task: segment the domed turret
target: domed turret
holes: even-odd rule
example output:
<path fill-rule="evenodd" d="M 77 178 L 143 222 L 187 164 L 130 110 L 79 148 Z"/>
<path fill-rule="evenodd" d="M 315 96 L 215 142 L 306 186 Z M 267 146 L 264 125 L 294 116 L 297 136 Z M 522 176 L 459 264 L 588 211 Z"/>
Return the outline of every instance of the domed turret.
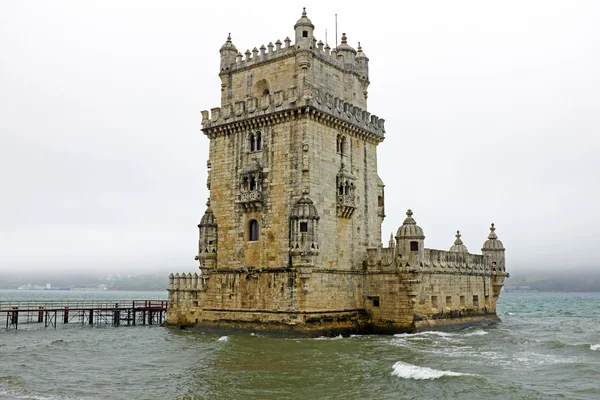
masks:
<path fill-rule="evenodd" d="M 207 202 L 207 208 L 198 226 L 199 230 L 199 245 L 197 258 L 200 262 L 201 269 L 203 267 L 214 268 L 215 262 L 214 258 L 215 258 L 217 250 L 217 222 L 210 206 L 210 198 Z"/>
<path fill-rule="evenodd" d="M 451 252 L 462 253 L 468 253 L 468 251 L 466 247 L 463 243 L 461 239 L 461 235 L 459 231 L 457 230 L 455 243 L 450 247 L 449 251 Z"/>
<path fill-rule="evenodd" d="M 498 239 L 495 230 L 496 228 L 492 222 L 490 229 L 490 234 L 488 235 L 488 239 L 484 244 L 482 249 L 482 253 L 492 271 L 505 271 L 505 249 L 502 242 Z"/>
<path fill-rule="evenodd" d="M 425 237 L 422 228 L 417 225 L 415 220 L 412 217 L 413 213 L 411 209 L 408 209 L 406 213 L 407 217 L 404 221 L 402 226 L 397 230 L 396 238 L 417 239 L 424 239 Z"/>
<path fill-rule="evenodd" d="M 341 54 L 343 56 L 344 64 L 354 64 L 357 53 L 355 49 L 348 44 L 347 41 L 346 33 L 342 33 L 341 44 L 337 48 L 337 54 Z"/>
<path fill-rule="evenodd" d="M 502 243 L 498 238 L 495 232 L 496 227 L 495 229 L 494 223 L 492 223 L 490 229 L 490 234 L 488 235 L 488 239 L 484 244 L 482 250 L 482 251 L 487 250 L 505 250 Z"/>
<path fill-rule="evenodd" d="M 306 10 L 307 9 L 303 8 L 302 16 L 296 23 L 294 26 L 295 34 L 295 43 L 297 48 L 299 47 L 305 49 L 312 47 L 313 39 L 314 26 L 311 21 L 307 16 Z"/>
<path fill-rule="evenodd" d="M 421 227 L 418 226 L 412 217 L 413 213 L 409 208 L 406 213 L 407 217 L 397 231 L 396 237 L 396 252 L 402 259 L 406 259 L 409 261 L 409 265 L 413 266 L 422 261 L 424 254 L 424 233 Z"/>
<path fill-rule="evenodd" d="M 358 68 L 358 70 L 361 76 L 361 79 L 366 80 L 368 80 L 368 65 L 369 59 L 366 55 L 362 50 L 362 48 L 359 41 L 358 46 L 358 50 L 355 58 Z"/>
<path fill-rule="evenodd" d="M 231 65 L 235 63 L 238 52 L 237 48 L 233 44 L 231 40 L 231 36 L 230 32 L 225 43 L 220 49 L 221 59 L 221 73 L 229 70 Z"/>

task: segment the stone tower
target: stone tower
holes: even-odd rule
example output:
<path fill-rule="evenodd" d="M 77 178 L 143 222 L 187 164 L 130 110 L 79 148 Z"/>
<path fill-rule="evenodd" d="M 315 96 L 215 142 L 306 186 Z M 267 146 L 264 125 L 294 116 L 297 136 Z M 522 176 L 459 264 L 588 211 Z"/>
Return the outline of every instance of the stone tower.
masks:
<path fill-rule="evenodd" d="M 384 186 L 377 173 L 377 147 L 384 139 L 384 120 L 368 113 L 369 60 L 359 44 L 354 50 L 344 33 L 336 49 L 314 37 L 314 26 L 304 11 L 294 26 L 294 43 L 290 38 L 240 53 L 229 35 L 220 50 L 221 105 L 202 113 L 202 131 L 210 141 L 207 185 L 211 194 L 199 226 L 198 259 L 201 275 L 170 275 L 168 325 L 196 326 L 202 329 L 225 328 L 291 332 L 312 335 L 343 333 L 416 331 L 419 327 L 453 325 L 496 318 L 495 305 L 506 276 L 503 245 L 492 230 L 481 255 L 469 254 L 459 237 L 450 252 L 425 248 L 425 234 L 409 212 L 386 249 L 382 244 L 381 226 L 385 213 Z"/>
<path fill-rule="evenodd" d="M 284 48 L 280 42 L 246 51 L 245 57 L 239 53 L 229 37 L 221 49 L 220 75 L 222 92 L 220 109 L 213 109 L 211 117 L 203 112 L 203 131 L 210 139 L 210 176 L 209 181 L 211 212 L 214 216 L 216 233 L 204 232 L 218 239 L 216 269 L 246 268 L 269 269 L 291 268 L 297 265 L 348 270 L 361 268 L 366 248 L 381 244 L 381 223 L 383 219 L 383 185 L 377 174 L 376 146 L 383 140 L 383 121 L 366 112 L 368 80 L 368 59 L 359 47 L 358 52 L 348 44 L 345 33 L 337 50 L 330 53 L 330 48 L 313 37 L 314 26 L 304 11 L 294 26 L 295 44 L 286 38 Z"/>
<path fill-rule="evenodd" d="M 252 271 L 259 278 L 274 273 L 291 274 L 294 284 L 285 295 L 290 310 L 307 308 L 324 309 L 354 309 L 358 307 L 353 298 L 335 307 L 321 293 L 321 285 L 340 280 L 334 275 L 362 270 L 367 248 L 381 245 L 381 226 L 384 216 L 383 184 L 377 174 L 377 145 L 384 139 L 384 121 L 366 111 L 369 81 L 368 60 L 359 44 L 358 51 L 349 45 L 345 33 L 337 50 L 314 38 L 314 26 L 304 11 L 294 26 L 294 44 L 289 38 L 240 54 L 229 36 L 220 50 L 221 107 L 202 112 L 202 131 L 210 140 L 208 187 L 210 191 L 209 206 L 200 226 L 199 262 L 210 292 L 214 274 L 222 278 L 240 271 Z M 244 291 L 243 299 L 229 299 L 214 306 L 243 308 L 245 304 L 270 308 L 274 304 L 259 285 L 253 289 L 243 285 L 236 292 Z M 345 279 L 347 286 L 359 285 L 351 279 Z"/>

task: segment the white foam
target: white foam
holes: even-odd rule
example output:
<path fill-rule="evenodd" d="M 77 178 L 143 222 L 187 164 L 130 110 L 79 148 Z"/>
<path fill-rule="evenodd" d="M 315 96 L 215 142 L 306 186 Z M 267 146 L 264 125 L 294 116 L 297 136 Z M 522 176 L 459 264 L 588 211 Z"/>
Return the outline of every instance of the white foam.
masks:
<path fill-rule="evenodd" d="M 592 344 L 594 345 L 590 345 L 590 350 L 599 351 L 600 351 L 600 344 Z"/>
<path fill-rule="evenodd" d="M 343 337 L 340 333 L 340 335 L 334 337 L 330 337 L 322 336 L 314 338 L 314 340 L 336 340 L 343 339 Z"/>
<path fill-rule="evenodd" d="M 403 378 L 408 379 L 425 380 L 429 379 L 430 380 L 439 378 L 445 376 L 473 376 L 470 374 L 461 373 L 457 372 L 437 370 L 426 367 L 422 367 L 399 361 L 393 365 L 393 370 L 391 374 Z"/>
<path fill-rule="evenodd" d="M 222 342 L 230 340 L 229 339 L 229 337 L 227 336 L 223 336 L 219 338 L 218 341 L 222 341 Z"/>
<path fill-rule="evenodd" d="M 488 333 L 488 332 L 481 329 L 476 330 L 476 331 L 465 334 L 464 336 L 470 337 L 471 336 L 480 336 L 487 335 Z"/>

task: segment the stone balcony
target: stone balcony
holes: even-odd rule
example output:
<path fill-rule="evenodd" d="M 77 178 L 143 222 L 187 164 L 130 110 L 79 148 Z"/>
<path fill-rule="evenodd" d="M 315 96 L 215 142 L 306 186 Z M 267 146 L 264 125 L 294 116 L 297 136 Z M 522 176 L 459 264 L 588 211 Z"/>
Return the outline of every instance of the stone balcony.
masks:
<path fill-rule="evenodd" d="M 355 195 L 349 195 L 343 194 L 345 195 L 337 195 L 337 202 L 338 216 L 344 218 L 350 218 L 356 208 Z"/>
<path fill-rule="evenodd" d="M 263 196 L 262 192 L 258 190 L 253 190 L 249 191 L 242 191 L 238 203 L 243 207 L 245 212 L 260 210 L 262 208 Z"/>

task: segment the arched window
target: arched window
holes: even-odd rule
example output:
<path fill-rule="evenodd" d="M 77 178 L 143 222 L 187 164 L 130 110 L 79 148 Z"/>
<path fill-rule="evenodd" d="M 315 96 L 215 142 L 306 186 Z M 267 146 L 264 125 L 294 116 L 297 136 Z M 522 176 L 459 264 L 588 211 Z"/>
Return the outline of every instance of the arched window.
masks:
<path fill-rule="evenodd" d="M 256 190 L 256 181 L 254 177 L 251 177 L 250 182 L 249 190 L 252 191 Z"/>
<path fill-rule="evenodd" d="M 252 132 L 249 136 L 249 144 L 250 150 L 251 152 L 255 151 L 255 138 L 253 133 Z"/>
<path fill-rule="evenodd" d="M 253 219 L 249 221 L 248 229 L 249 227 L 249 233 L 248 240 L 251 241 L 257 241 L 259 238 L 259 226 L 257 221 Z"/>
<path fill-rule="evenodd" d="M 336 152 L 339 154 L 345 154 L 346 152 L 346 137 L 338 134 L 337 137 Z"/>
<path fill-rule="evenodd" d="M 259 130 L 256 134 L 256 150 L 258 151 L 262 150 L 262 138 L 261 133 Z"/>

